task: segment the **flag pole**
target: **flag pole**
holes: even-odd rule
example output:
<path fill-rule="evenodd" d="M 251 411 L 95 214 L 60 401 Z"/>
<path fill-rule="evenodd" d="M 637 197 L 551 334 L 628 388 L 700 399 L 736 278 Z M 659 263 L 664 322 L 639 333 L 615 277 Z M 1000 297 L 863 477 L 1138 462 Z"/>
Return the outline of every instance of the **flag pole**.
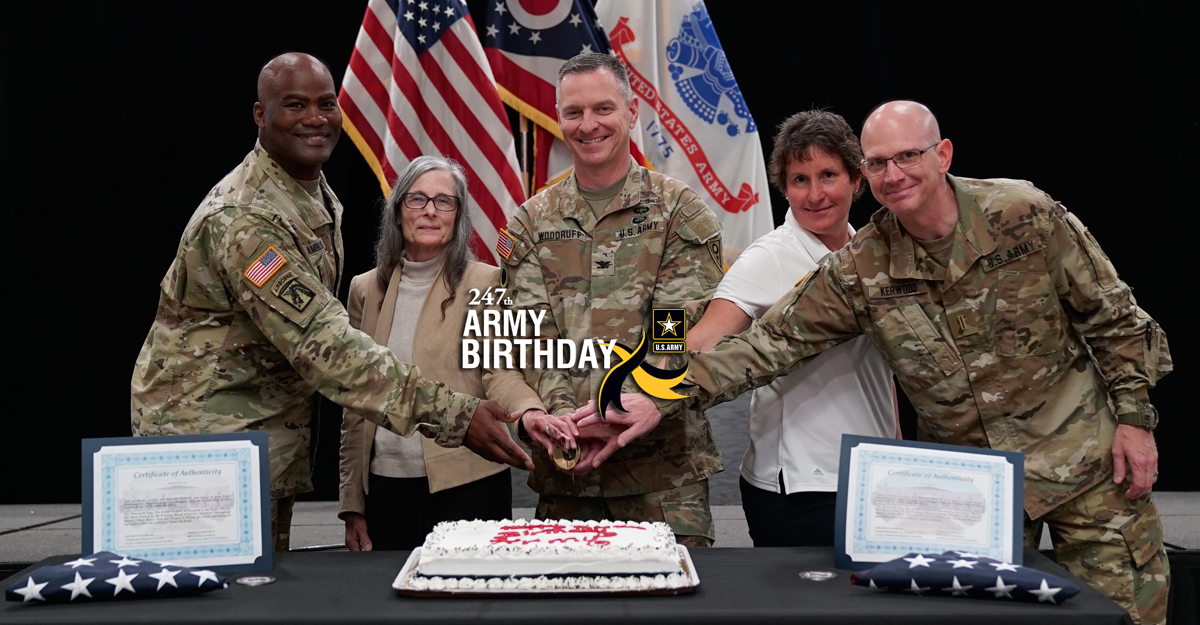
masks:
<path fill-rule="evenodd" d="M 525 193 L 527 198 L 532 196 L 532 190 L 530 184 L 530 176 L 528 162 L 528 143 L 529 119 L 523 114 L 519 114 L 520 148 L 520 164 L 523 184 Z"/>

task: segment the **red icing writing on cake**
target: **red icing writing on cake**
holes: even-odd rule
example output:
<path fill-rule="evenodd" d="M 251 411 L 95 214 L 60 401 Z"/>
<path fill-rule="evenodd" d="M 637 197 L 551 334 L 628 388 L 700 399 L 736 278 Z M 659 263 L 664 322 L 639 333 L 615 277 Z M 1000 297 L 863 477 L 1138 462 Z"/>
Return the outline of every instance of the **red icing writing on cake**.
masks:
<path fill-rule="evenodd" d="M 602 546 L 612 544 L 604 539 L 617 536 L 616 529 L 632 529 L 645 531 L 644 527 L 632 525 L 617 525 L 599 526 L 579 525 L 569 526 L 561 524 L 543 524 L 541 525 L 524 525 L 502 526 L 496 536 L 490 539 L 490 544 L 528 544 L 542 542 L 543 537 L 549 545 L 568 542 Z"/>

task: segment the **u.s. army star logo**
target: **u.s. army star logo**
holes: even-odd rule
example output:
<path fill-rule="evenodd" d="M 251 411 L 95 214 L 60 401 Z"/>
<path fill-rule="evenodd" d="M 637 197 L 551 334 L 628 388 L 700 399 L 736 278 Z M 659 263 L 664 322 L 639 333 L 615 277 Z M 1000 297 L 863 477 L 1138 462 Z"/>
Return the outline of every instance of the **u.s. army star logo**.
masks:
<path fill-rule="evenodd" d="M 678 336 L 677 327 L 680 323 L 678 320 L 672 320 L 669 312 L 664 320 L 656 320 L 656 322 L 662 326 L 661 333 L 664 337 L 668 334 Z"/>
<path fill-rule="evenodd" d="M 301 282 L 294 272 L 289 271 L 280 277 L 272 287 L 272 293 L 283 301 L 297 310 L 302 312 L 316 296 L 315 292 Z"/>

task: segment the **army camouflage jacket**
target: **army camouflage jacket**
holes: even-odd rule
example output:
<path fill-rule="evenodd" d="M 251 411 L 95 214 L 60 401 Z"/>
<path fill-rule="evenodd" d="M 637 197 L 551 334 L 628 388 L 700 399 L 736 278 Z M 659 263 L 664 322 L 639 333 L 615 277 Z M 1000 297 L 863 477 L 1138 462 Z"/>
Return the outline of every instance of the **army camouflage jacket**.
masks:
<path fill-rule="evenodd" d="M 513 250 L 505 262 L 505 280 L 516 308 L 547 311 L 540 338 L 568 339 L 578 344 L 586 339 L 614 340 L 635 350 L 654 308 L 684 308 L 691 324 L 697 320 L 723 274 L 720 223 L 695 192 L 679 181 L 635 165 L 632 161 L 624 186 L 598 220 L 580 195 L 573 175 L 527 201 L 510 220 L 507 230 L 513 236 Z M 666 414 L 655 430 L 616 453 L 599 468 L 580 478 L 556 470 L 544 451 L 532 454 L 536 467 L 530 477 L 530 486 L 541 494 L 579 496 L 623 496 L 658 491 L 694 483 L 724 468 L 704 412 L 691 408 Z M 526 378 L 552 414 L 570 413 L 595 398 L 607 371 L 602 365 L 594 370 L 527 369 Z M 631 377 L 625 383 L 624 392 L 640 392 Z"/>
<path fill-rule="evenodd" d="M 693 355 L 689 377 L 701 387 L 701 405 L 727 400 L 793 369 L 823 350 L 864 332 L 884 355 L 917 411 L 922 440 L 1025 452 L 1025 510 L 1034 519 L 1111 475 L 1111 444 L 1116 425 L 1114 415 L 1135 411 L 1148 404 L 1147 389 L 1173 368 L 1164 332 L 1138 305 L 1106 256 L 1078 219 L 1048 196 L 1025 181 L 948 178 L 956 193 L 959 217 L 948 268 L 938 265 L 886 209 L 876 213 L 870 223 L 740 336 L 728 338 L 706 354 Z"/>
<path fill-rule="evenodd" d="M 335 294 L 342 267 L 341 206 L 322 175 L 319 182 L 328 206 L 314 206 L 308 194 L 257 145 L 244 161 L 214 187 L 189 220 L 174 259 L 162 283 L 157 315 L 138 357 L 131 381 L 131 421 L 134 435 L 192 434 L 263 430 L 269 434 L 272 498 L 280 498 L 311 490 L 309 456 L 311 397 L 315 391 L 405 436 L 418 431 L 445 446 L 459 446 L 479 400 L 453 392 L 440 383 L 421 379 L 418 368 L 398 361 L 392 352 L 353 327 Z"/>

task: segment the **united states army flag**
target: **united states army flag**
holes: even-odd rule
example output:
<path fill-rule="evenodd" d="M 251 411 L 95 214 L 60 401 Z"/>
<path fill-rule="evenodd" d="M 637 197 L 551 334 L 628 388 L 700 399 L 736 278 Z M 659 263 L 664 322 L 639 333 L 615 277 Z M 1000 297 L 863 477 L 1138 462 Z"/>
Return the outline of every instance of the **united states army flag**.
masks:
<path fill-rule="evenodd" d="M 703 0 L 599 0 L 595 11 L 608 35 L 613 53 L 625 63 L 635 95 L 641 100 L 639 107 L 640 136 L 634 132 L 634 138 L 654 169 L 685 182 L 698 192 L 722 222 L 727 262 L 773 227 L 766 168 L 757 127 L 735 79 Z"/>

